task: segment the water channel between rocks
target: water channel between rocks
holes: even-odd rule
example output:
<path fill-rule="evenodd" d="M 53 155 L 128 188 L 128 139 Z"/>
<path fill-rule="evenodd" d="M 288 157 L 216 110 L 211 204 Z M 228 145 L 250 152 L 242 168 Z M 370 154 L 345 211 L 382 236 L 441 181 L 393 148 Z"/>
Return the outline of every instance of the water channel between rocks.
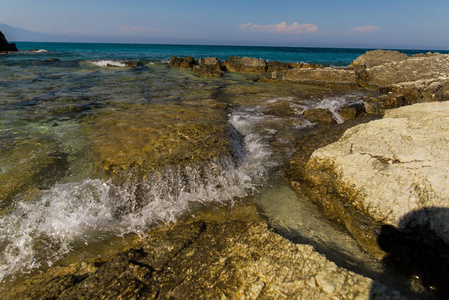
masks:
<path fill-rule="evenodd" d="M 66 263 L 100 256 L 105 257 L 131 246 L 155 226 L 185 218 L 199 218 L 222 221 L 233 218 L 248 220 L 263 218 L 287 238 L 298 243 L 308 243 L 342 266 L 377 279 L 385 272 L 384 267 L 366 254 L 346 232 L 323 216 L 319 208 L 294 192 L 282 179 L 283 167 L 294 150 L 295 141 L 302 131 L 315 126 L 302 114 L 310 108 L 327 108 L 338 122 L 343 121 L 337 112 L 340 107 L 359 102 L 363 96 L 372 92 L 300 85 L 256 83 L 247 81 L 243 74 L 229 74 L 220 79 L 203 78 L 181 69 L 172 69 L 163 64 L 145 64 L 137 68 L 102 66 L 96 62 L 49 62 L 44 68 L 37 63 L 3 67 L 0 71 L 3 78 L 1 94 L 0 191 L 0 277 L 4 289 L 11 280 L 58 263 Z"/>

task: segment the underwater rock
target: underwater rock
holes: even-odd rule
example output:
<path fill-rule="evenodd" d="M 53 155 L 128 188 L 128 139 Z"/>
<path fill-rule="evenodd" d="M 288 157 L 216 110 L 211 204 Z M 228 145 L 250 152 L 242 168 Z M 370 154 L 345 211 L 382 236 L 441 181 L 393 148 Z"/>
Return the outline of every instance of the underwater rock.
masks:
<path fill-rule="evenodd" d="M 219 70 L 211 68 L 205 65 L 195 65 L 192 70 L 193 72 L 197 74 L 206 76 L 211 77 L 223 77 L 223 72 Z"/>
<path fill-rule="evenodd" d="M 127 299 L 146 298 L 197 299 L 240 298 L 249 299 L 264 298 L 268 299 L 287 298 L 334 299 L 404 299 L 398 292 L 390 289 L 378 282 L 340 267 L 317 252 L 309 245 L 294 244 L 267 228 L 264 222 L 254 222 L 232 221 L 219 224 L 197 221 L 176 224 L 167 228 L 156 230 L 140 246 L 118 254 L 113 259 L 93 265 L 86 264 L 64 268 L 51 268 L 44 273 L 31 278 L 14 287 L 6 294 L 4 299 L 33 299 L 40 298 L 63 299 Z"/>
<path fill-rule="evenodd" d="M 0 53 L 4 52 L 8 53 L 9 52 L 18 52 L 18 50 L 15 43 L 8 43 L 8 42 L 4 34 L 0 31 Z"/>
<path fill-rule="evenodd" d="M 430 210 L 435 207 L 444 208 L 449 207 L 449 190 L 447 186 L 449 170 L 449 138 L 447 134 L 449 127 L 449 102 L 435 103 L 418 104 L 387 111 L 383 119 L 351 128 L 336 142 L 315 151 L 299 173 L 299 184 L 311 198 L 320 203 L 329 214 L 340 220 L 362 245 L 369 251 L 378 256 L 383 256 L 375 241 L 379 224 L 389 224 L 401 228 L 408 226 L 428 226 L 441 238 L 449 244 L 449 220 L 448 210 Z M 354 227 L 348 215 L 351 208 L 355 214 L 365 215 L 373 221 L 366 220 L 368 231 L 363 235 L 354 234 Z M 410 213 L 414 211 L 420 212 L 415 214 Z"/>
<path fill-rule="evenodd" d="M 55 141 L 47 138 L 33 137 L 26 140 L 12 139 L 9 144 L 0 151 L 0 166 L 2 171 L 0 174 L 0 213 L 14 203 L 13 198 L 20 193 L 24 198 L 31 198 L 35 193 L 41 189 L 47 189 L 64 176 L 69 166 L 67 159 L 66 154 L 60 152 Z"/>
<path fill-rule="evenodd" d="M 112 177 L 116 176 L 126 178 L 131 173 L 139 177 L 144 177 L 154 170 L 170 166 L 187 165 L 201 162 L 206 163 L 219 158 L 226 157 L 237 162 L 244 154 L 243 137 L 227 121 L 227 114 L 225 106 L 214 101 L 198 101 L 189 105 L 167 104 L 155 104 L 150 106 L 140 105 L 131 105 L 108 112 L 89 118 L 81 123 L 91 143 L 91 156 L 95 163 L 96 168 L 100 173 L 105 172 L 107 176 Z"/>

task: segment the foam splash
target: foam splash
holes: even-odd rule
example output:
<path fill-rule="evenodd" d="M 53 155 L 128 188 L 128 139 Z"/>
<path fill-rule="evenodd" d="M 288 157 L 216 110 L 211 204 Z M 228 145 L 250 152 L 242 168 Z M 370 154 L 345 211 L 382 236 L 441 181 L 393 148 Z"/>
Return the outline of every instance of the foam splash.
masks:
<path fill-rule="evenodd" d="M 312 109 L 316 109 L 320 108 L 329 110 L 332 114 L 335 121 L 339 124 L 343 123 L 345 121 L 338 112 L 342 108 L 349 105 L 358 104 L 363 103 L 363 100 L 359 99 L 351 99 L 351 97 L 330 97 L 317 102 L 311 101 L 306 102 L 308 103 L 295 104 L 291 104 L 291 107 L 299 114 L 303 114 L 305 110 Z"/>
<path fill-rule="evenodd" d="M 230 115 L 230 121 L 236 129 L 245 134 L 246 156 L 238 163 L 231 157 L 221 157 L 210 162 L 166 167 L 148 174 L 144 180 L 132 180 L 123 186 L 116 186 L 110 180 L 88 179 L 82 182 L 56 184 L 48 190 L 42 191 L 33 202 L 17 201 L 13 212 L 0 216 L 0 282 L 8 278 L 12 278 L 19 272 L 29 272 L 33 269 L 52 264 L 71 251 L 76 244 L 87 244 L 101 236 L 135 233 L 143 235 L 153 226 L 162 222 L 170 222 L 178 220 L 180 216 L 191 213 L 193 203 L 222 203 L 232 201 L 237 197 L 244 197 L 255 192 L 264 184 L 268 170 L 275 164 L 269 160 L 272 152 L 262 138 L 253 132 L 254 126 L 253 119 L 241 113 Z"/>
<path fill-rule="evenodd" d="M 102 67 L 126 67 L 128 66 L 124 63 L 120 61 L 108 60 L 101 60 L 97 61 L 88 61 L 91 63 L 97 66 Z"/>

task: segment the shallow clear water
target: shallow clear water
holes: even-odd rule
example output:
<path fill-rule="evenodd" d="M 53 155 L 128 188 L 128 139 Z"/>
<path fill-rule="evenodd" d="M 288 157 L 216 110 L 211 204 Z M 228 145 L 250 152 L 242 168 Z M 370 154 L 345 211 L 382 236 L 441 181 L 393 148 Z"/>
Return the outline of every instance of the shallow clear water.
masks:
<path fill-rule="evenodd" d="M 380 272 L 380 266 L 363 253 L 349 236 L 324 218 L 315 206 L 295 194 L 277 175 L 293 151 L 296 138 L 302 130 L 315 125 L 302 116 L 305 110 L 313 108 L 329 108 L 337 122 L 342 122 L 337 110 L 342 106 L 358 102 L 368 92 L 287 84 L 269 84 L 244 81 L 245 75 L 230 73 L 219 79 L 199 77 L 188 70 L 171 68 L 164 61 L 177 49 L 161 45 L 158 53 L 145 56 L 146 46 L 107 46 L 79 44 L 23 44 L 18 47 L 43 48 L 49 52 L 23 52 L 18 55 L 0 57 L 0 281 L 7 282 L 11 279 L 86 252 L 100 253 L 101 243 L 122 236 L 143 235 L 159 224 L 198 214 L 203 206 L 234 207 L 244 199 L 256 204 L 264 215 L 291 239 L 311 243 L 330 255 L 375 273 Z M 203 56 L 227 55 L 232 50 L 213 47 L 184 47 L 189 49 L 175 55 L 194 55 L 195 50 Z M 277 49 L 276 55 L 291 61 L 291 49 Z M 130 67 L 123 59 L 140 60 L 139 64 Z M 275 51 L 263 48 L 252 57 Z M 241 47 L 242 56 L 255 49 Z M 62 60 L 47 60 L 54 57 Z"/>

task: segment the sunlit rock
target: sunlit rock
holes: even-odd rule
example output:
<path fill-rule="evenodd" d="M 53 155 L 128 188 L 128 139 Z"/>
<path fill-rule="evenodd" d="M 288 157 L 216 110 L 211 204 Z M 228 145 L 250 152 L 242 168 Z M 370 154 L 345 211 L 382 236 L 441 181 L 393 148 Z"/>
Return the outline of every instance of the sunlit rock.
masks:
<path fill-rule="evenodd" d="M 221 224 L 200 222 L 183 223 L 161 230 L 155 230 L 146 241 L 136 248 L 120 253 L 111 260 L 95 265 L 82 263 L 77 266 L 67 266 L 65 274 L 63 268 L 57 268 L 29 279 L 8 292 L 5 299 L 30 298 L 75 299 L 99 298 L 112 299 L 155 298 L 196 299 L 200 298 L 215 299 L 221 298 L 268 299 L 288 298 L 333 299 L 404 299 L 399 293 L 371 279 L 339 267 L 309 245 L 294 244 L 271 231 L 263 222 L 251 222 L 234 221 Z"/>
<path fill-rule="evenodd" d="M 394 51 L 375 50 L 377 51 L 370 51 L 356 59 L 351 65 L 357 75 L 357 81 L 359 85 L 380 88 L 387 92 L 403 93 L 408 103 L 449 100 L 449 54 L 429 53 L 409 57 L 405 54 Z"/>
<path fill-rule="evenodd" d="M 378 223 L 389 224 L 402 228 L 417 226 L 427 226 L 449 244 L 449 225 L 448 221 L 449 195 L 448 181 L 449 167 L 449 134 L 449 102 L 434 103 L 419 104 L 388 111 L 383 119 L 351 128 L 336 142 L 314 152 L 305 166 L 304 179 L 309 186 L 309 194 L 313 197 L 347 226 L 348 230 L 352 231 L 353 225 L 348 219 L 348 206 L 353 207 L 358 213 L 362 213 Z M 360 238 L 376 239 L 376 233 L 371 232 L 371 237 L 365 236 Z M 377 244 L 374 239 L 372 245 Z"/>

